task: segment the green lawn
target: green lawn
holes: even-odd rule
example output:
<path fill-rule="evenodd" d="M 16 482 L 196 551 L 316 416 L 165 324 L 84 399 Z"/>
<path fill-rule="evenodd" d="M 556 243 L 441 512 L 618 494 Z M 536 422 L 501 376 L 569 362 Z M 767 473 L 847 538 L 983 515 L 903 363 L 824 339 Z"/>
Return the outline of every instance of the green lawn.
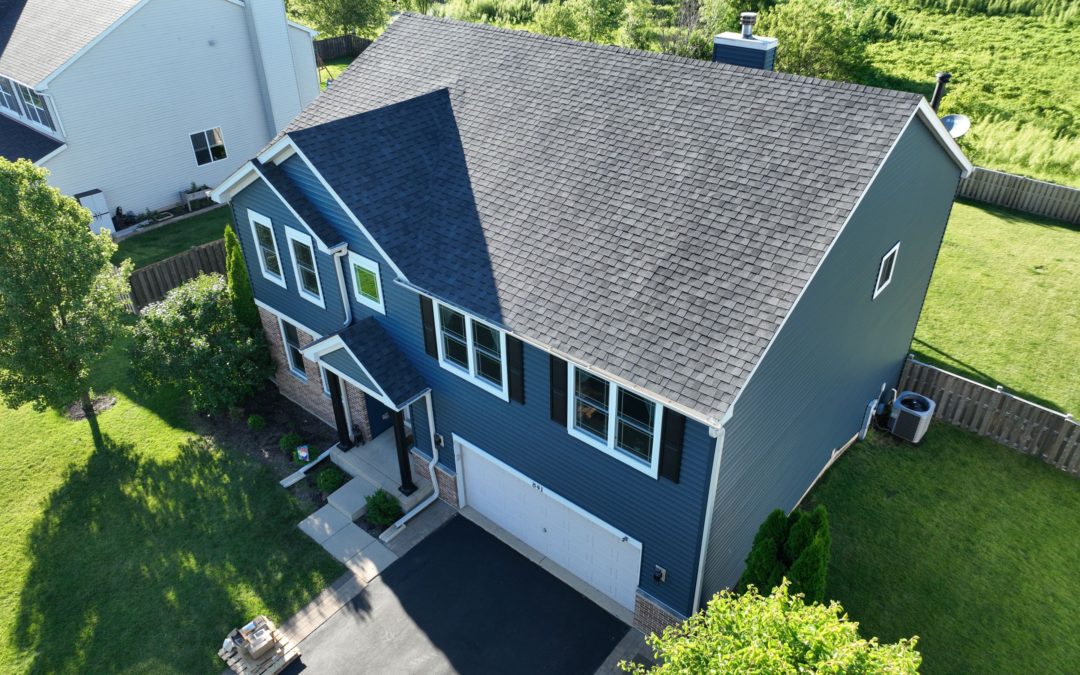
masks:
<path fill-rule="evenodd" d="M 935 424 L 923 444 L 915 448 L 878 434 L 848 450 L 811 493 L 808 505 L 825 504 L 829 513 L 833 545 L 828 584 L 829 597 L 840 601 L 853 619 L 861 623 L 863 634 L 889 641 L 918 634 L 924 673 L 1075 673 L 1080 622 L 1080 543 L 1076 519 L 1080 509 L 1080 481 L 1041 462 L 944 424 Z"/>
<path fill-rule="evenodd" d="M 133 235 L 119 242 L 117 252 L 114 256 L 114 262 L 118 262 L 131 257 L 137 268 L 145 266 L 183 252 L 190 248 L 222 238 L 225 225 L 231 220 L 230 211 L 227 207 L 223 206 L 206 213 L 163 226 L 145 233 Z"/>
<path fill-rule="evenodd" d="M 1080 415 L 1080 229 L 1055 221 L 987 206 L 958 203 L 954 207 L 912 348 L 918 357 L 985 383 L 1003 386 L 1009 391 L 1060 410 Z"/>
<path fill-rule="evenodd" d="M 0 566 L 0 673 L 146 672 L 159 673 L 221 672 L 223 665 L 215 655 L 226 632 L 261 612 L 284 620 L 340 574 L 342 567 L 295 527 L 304 511 L 277 483 L 276 477 L 261 464 L 214 447 L 191 433 L 181 399 L 165 391 L 146 398 L 131 391 L 126 353 L 119 347 L 102 367 L 97 387 L 117 395 L 118 405 L 100 415 L 98 430 L 85 421 L 71 422 L 56 414 L 0 408 L 0 423 L 8 447 L 0 455 L 0 511 Z"/>
<path fill-rule="evenodd" d="M 326 89 L 328 72 L 330 77 L 337 78 L 353 61 L 355 57 L 343 57 L 343 58 L 328 60 L 324 62 L 325 68 L 319 68 L 320 83 L 322 91 Z"/>

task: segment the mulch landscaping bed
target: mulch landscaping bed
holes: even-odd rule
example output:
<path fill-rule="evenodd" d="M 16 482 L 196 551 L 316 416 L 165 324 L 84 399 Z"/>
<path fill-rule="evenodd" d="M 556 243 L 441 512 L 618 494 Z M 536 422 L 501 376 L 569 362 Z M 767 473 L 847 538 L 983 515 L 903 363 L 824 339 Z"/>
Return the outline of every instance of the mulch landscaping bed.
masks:
<path fill-rule="evenodd" d="M 313 459 L 336 442 L 336 434 L 332 428 L 280 394 L 273 385 L 267 384 L 262 390 L 244 404 L 241 409 L 232 413 L 210 416 L 196 415 L 196 426 L 198 433 L 212 437 L 222 447 L 232 451 L 245 453 L 270 467 L 279 478 L 284 478 L 300 468 L 292 459 L 291 452 L 287 454 L 280 449 L 279 442 L 282 436 L 290 432 L 298 434 L 309 447 Z M 255 432 L 248 425 L 248 418 L 253 415 L 260 415 L 265 421 L 265 427 Z"/>

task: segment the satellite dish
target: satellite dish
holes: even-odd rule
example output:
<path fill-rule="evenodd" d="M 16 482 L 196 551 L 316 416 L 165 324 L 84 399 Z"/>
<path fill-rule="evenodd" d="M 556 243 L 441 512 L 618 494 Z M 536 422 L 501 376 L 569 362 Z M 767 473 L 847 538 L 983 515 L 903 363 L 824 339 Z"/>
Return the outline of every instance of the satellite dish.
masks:
<path fill-rule="evenodd" d="M 942 123 L 952 138 L 959 138 L 969 131 L 971 125 L 971 121 L 967 116 L 960 114 L 952 114 L 941 118 Z"/>

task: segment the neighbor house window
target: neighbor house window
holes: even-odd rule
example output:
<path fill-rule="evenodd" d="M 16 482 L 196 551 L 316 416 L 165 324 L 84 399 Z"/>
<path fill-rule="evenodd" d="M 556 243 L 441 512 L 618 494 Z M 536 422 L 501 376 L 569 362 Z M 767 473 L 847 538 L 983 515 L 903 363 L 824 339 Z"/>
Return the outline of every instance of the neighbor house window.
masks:
<path fill-rule="evenodd" d="M 316 264 L 313 242 L 312 238 L 308 235 L 292 228 L 286 228 L 286 235 L 290 243 L 294 272 L 301 296 L 320 307 L 325 307 L 322 297 L 320 281 Z"/>
<path fill-rule="evenodd" d="M 504 399 L 508 398 L 506 387 L 507 373 L 507 362 L 505 356 L 505 332 L 440 303 L 436 303 L 438 319 L 436 323 L 438 335 L 439 360 L 444 368 L 469 380 Z"/>
<path fill-rule="evenodd" d="M 55 127 L 45 101 L 37 92 L 30 89 L 20 84 L 16 84 L 26 117 L 43 126 L 55 131 Z"/>
<path fill-rule="evenodd" d="M 197 164 L 201 166 L 216 161 L 226 159 L 227 155 L 220 127 L 195 133 L 190 137 Z"/>
<path fill-rule="evenodd" d="M 890 283 L 892 279 L 899 251 L 900 243 L 898 242 L 881 260 L 873 297 L 876 298 Z"/>
<path fill-rule="evenodd" d="M 572 394 L 569 398 L 568 430 L 572 435 L 625 462 L 655 476 L 658 468 L 660 426 L 661 422 L 660 407 L 655 402 L 595 374 L 570 364 L 568 368 L 568 386 Z"/>
<path fill-rule="evenodd" d="M 270 219 L 249 209 L 248 216 L 250 222 L 258 256 L 258 260 L 263 277 L 284 288 L 286 285 L 281 266 L 276 239 Z"/>
<path fill-rule="evenodd" d="M 0 106 L 20 115 L 22 114 L 21 110 L 18 103 L 14 86 L 10 80 L 0 77 Z"/>
<path fill-rule="evenodd" d="M 354 253 L 350 253 L 349 257 L 353 283 L 354 297 L 360 303 L 381 313 L 385 313 L 381 292 L 381 283 L 378 263 L 372 260 Z"/>
<path fill-rule="evenodd" d="M 286 354 L 289 370 L 298 377 L 305 380 L 307 379 L 302 352 L 301 351 L 298 329 L 292 324 L 286 321 L 281 320 L 284 349 Z"/>

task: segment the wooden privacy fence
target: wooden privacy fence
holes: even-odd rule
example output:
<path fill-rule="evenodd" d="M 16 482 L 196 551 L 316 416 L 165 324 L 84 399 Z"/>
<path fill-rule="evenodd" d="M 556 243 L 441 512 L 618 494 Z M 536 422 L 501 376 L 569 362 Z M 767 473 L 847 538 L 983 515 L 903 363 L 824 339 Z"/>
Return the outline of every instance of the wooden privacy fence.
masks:
<path fill-rule="evenodd" d="M 1060 469 L 1074 475 L 1080 475 L 1080 424 L 1070 415 L 1062 414 L 1005 392 L 1002 387 L 992 388 L 909 357 L 904 367 L 899 384 L 901 391 L 909 390 L 928 396 L 936 402 L 934 417 L 993 440 L 1021 452 L 1038 457 Z"/>
<path fill-rule="evenodd" d="M 134 271 L 130 279 L 132 302 L 136 310 L 140 310 L 148 304 L 163 299 L 168 292 L 202 273 L 225 273 L 225 253 L 222 239 L 190 249 L 185 252 Z"/>
<path fill-rule="evenodd" d="M 959 196 L 982 202 L 1030 213 L 1051 217 L 1075 224 L 1080 224 L 1080 190 L 1065 186 L 983 168 L 977 166 L 969 177 L 961 181 L 957 192 Z"/>
<path fill-rule="evenodd" d="M 371 40 L 352 35 L 345 35 L 337 37 L 315 40 L 314 44 L 317 55 L 323 61 L 342 58 L 355 58 L 371 44 Z"/>

